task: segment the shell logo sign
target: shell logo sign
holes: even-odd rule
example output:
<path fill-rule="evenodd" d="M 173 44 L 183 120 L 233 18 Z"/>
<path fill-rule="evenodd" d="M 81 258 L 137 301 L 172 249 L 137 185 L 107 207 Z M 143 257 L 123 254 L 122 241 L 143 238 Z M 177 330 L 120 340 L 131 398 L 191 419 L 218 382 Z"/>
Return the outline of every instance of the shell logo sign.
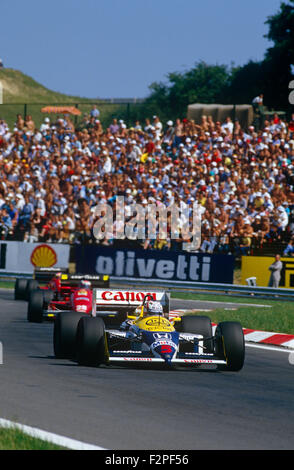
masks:
<path fill-rule="evenodd" d="M 32 252 L 30 260 L 34 267 L 51 267 L 55 265 L 57 261 L 57 255 L 53 248 L 48 245 L 44 244 L 37 246 Z"/>

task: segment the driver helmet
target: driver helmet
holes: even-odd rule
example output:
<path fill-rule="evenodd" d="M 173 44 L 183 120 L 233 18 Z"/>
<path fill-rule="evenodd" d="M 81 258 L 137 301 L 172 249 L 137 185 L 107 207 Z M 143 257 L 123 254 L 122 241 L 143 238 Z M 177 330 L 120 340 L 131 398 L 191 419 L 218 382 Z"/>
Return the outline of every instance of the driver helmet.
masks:
<path fill-rule="evenodd" d="M 81 280 L 80 283 L 80 287 L 87 288 L 85 289 L 89 288 L 87 289 L 91 288 L 91 282 L 87 280 Z"/>
<path fill-rule="evenodd" d="M 144 316 L 151 315 L 163 315 L 163 308 L 160 302 L 156 301 L 149 301 L 145 304 L 144 309 Z"/>
<path fill-rule="evenodd" d="M 61 279 L 62 275 L 62 272 L 57 272 L 56 274 L 56 278 L 59 279 Z"/>

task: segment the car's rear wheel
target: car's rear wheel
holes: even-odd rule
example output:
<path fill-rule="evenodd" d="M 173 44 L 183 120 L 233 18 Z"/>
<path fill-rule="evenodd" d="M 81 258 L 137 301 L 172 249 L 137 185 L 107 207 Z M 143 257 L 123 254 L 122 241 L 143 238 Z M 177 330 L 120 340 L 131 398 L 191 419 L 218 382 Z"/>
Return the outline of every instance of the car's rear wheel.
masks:
<path fill-rule="evenodd" d="M 14 296 L 15 300 L 25 300 L 26 287 L 27 285 L 28 280 L 26 279 L 21 279 L 17 278 L 15 283 Z"/>
<path fill-rule="evenodd" d="M 217 356 L 226 360 L 226 366 L 220 366 L 220 369 L 225 370 L 234 371 L 238 371 L 243 368 L 245 357 L 245 346 L 244 335 L 241 324 L 238 322 L 225 321 L 218 324 L 216 329 L 215 336 L 215 352 Z"/>
<path fill-rule="evenodd" d="M 39 290 L 34 290 L 30 292 L 29 303 L 28 301 L 27 319 L 29 322 L 40 323 L 43 321 L 43 303 L 44 305 L 43 293 L 42 291 L 38 289 Z"/>
<path fill-rule="evenodd" d="M 89 366 L 98 366 L 103 363 L 106 363 L 108 358 L 108 352 L 104 321 L 98 317 L 82 317 L 78 324 L 77 339 L 77 360 L 80 365 Z"/>
<path fill-rule="evenodd" d="M 37 290 L 39 287 L 39 282 L 33 279 L 29 279 L 27 283 L 25 293 L 25 298 L 28 302 L 30 298 L 30 294 L 33 290 Z"/>
<path fill-rule="evenodd" d="M 76 342 L 77 328 L 79 321 L 81 318 L 81 314 L 74 312 L 62 312 L 57 314 L 54 321 L 53 344 L 55 357 L 60 359 L 69 358 L 74 358 L 76 353 Z"/>
<path fill-rule="evenodd" d="M 206 316 L 189 315 L 185 315 L 181 317 L 181 321 L 177 327 L 178 331 L 188 333 L 198 334 L 203 336 L 203 338 L 212 338 L 212 327 L 210 318 Z M 203 342 L 203 347 L 204 353 L 214 353 L 213 339 L 208 339 Z"/>

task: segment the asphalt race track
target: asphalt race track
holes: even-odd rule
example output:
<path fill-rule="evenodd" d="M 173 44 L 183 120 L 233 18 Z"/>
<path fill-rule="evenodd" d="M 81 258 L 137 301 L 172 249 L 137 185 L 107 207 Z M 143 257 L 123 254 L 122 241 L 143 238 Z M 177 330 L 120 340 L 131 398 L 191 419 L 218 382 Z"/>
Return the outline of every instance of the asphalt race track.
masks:
<path fill-rule="evenodd" d="M 15 302 L 11 291 L 1 290 L 0 335 L 4 353 L 3 363 L 0 367 L 0 417 L 110 449 L 182 450 L 195 449 L 294 449 L 294 366 L 288 362 L 288 353 L 247 348 L 245 366 L 239 373 L 230 373 L 192 369 L 164 370 L 141 366 L 88 368 L 80 367 L 73 362 L 54 359 L 52 341 L 53 323 L 29 324 L 26 320 L 26 302 Z M 173 302 L 171 308 L 185 308 L 178 302 Z M 192 302 L 193 307 L 197 309 L 197 302 Z"/>

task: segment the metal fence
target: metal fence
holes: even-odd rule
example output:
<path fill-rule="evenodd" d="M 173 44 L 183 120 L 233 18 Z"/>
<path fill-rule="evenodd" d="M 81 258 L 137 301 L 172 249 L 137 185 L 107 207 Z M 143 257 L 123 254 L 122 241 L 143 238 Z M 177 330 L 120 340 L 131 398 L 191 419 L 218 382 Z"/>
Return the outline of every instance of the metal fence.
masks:
<path fill-rule="evenodd" d="M 259 287 L 239 285 L 229 284 L 196 282 L 176 281 L 145 279 L 138 279 L 123 277 L 121 278 L 115 277 L 110 280 L 112 285 L 119 285 L 117 286 L 127 285 L 133 288 L 143 286 L 146 288 L 162 288 L 170 292 L 179 293 L 207 294 L 220 295 L 243 297 L 255 297 L 276 300 L 289 300 L 294 301 L 294 289 L 280 288 Z"/>
<path fill-rule="evenodd" d="M 110 280 L 110 287 L 126 287 L 135 288 L 142 287 L 150 289 L 152 288 L 156 289 L 159 288 L 171 293 L 201 294 L 216 295 L 226 295 L 226 297 L 242 297 L 264 299 L 279 301 L 294 301 L 294 289 L 262 287 L 215 283 L 194 282 L 180 281 L 174 281 L 147 279 L 139 279 L 124 277 L 112 277 Z M 33 275 L 18 273 L 2 273 L 0 275 L 0 282 L 5 279 L 12 280 L 19 278 L 30 279 Z"/>
<path fill-rule="evenodd" d="M 58 102 L 18 103 L 5 103 L 0 105 L 0 119 L 4 119 L 8 124 L 11 129 L 15 125 L 17 114 L 21 114 L 23 118 L 30 115 L 38 128 L 48 114 L 42 113 L 41 109 L 46 106 L 73 106 L 77 108 L 81 111 L 81 115 L 71 117 L 76 127 L 82 119 L 84 114 L 89 114 L 95 104 L 100 113 L 98 119 L 102 121 L 103 126 L 108 126 L 114 117 L 118 119 L 123 119 L 128 127 L 132 126 L 138 120 L 144 124 L 144 120 L 148 117 L 152 120 L 153 115 L 158 113 L 158 108 L 156 104 L 142 99 L 112 99 L 91 101 L 87 100 L 67 102 L 60 101 Z M 62 116 L 50 114 L 52 122 Z M 163 111 L 162 118 L 166 118 Z"/>

